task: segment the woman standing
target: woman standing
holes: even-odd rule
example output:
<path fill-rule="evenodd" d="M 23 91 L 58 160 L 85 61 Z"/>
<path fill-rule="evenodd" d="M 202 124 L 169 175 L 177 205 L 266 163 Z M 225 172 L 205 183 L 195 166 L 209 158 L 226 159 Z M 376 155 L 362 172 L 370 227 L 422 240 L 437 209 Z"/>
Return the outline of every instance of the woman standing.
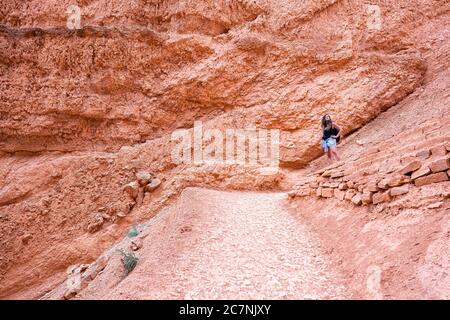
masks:
<path fill-rule="evenodd" d="M 329 159 L 333 162 L 334 159 L 338 161 L 341 160 L 337 153 L 336 145 L 336 141 L 339 141 L 341 136 L 341 131 L 340 127 L 336 125 L 328 114 L 327 114 L 322 117 L 322 127 L 323 133 L 322 140 L 321 144 Z"/>

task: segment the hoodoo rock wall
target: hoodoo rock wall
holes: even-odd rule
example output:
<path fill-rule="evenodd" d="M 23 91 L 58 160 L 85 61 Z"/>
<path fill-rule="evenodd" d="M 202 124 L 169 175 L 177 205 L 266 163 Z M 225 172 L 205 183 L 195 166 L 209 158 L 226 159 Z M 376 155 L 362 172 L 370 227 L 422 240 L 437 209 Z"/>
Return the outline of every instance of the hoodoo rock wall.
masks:
<path fill-rule="evenodd" d="M 123 2 L 100 0 L 54 1 L 0 1 L 0 297 L 39 298 L 66 280 L 68 266 L 94 261 L 124 234 L 130 226 L 154 217 L 187 187 L 261 191 L 294 191 L 293 196 L 308 193 L 308 201 L 323 201 L 323 183 L 334 183 L 329 195 L 350 190 L 371 196 L 366 205 L 375 205 L 373 199 L 378 190 L 364 192 L 370 181 L 380 179 L 379 172 L 362 173 L 368 167 L 391 165 L 383 162 L 390 157 L 398 163 L 391 173 L 412 162 L 400 158 L 406 153 L 415 153 L 439 144 L 444 133 L 425 128 L 437 126 L 449 111 L 448 82 L 450 58 L 449 3 L 442 0 L 385 1 L 345 0 L 298 1 L 248 0 L 138 0 Z M 195 121 L 202 121 L 204 129 L 255 128 L 280 130 L 280 171 L 268 172 L 258 165 L 214 164 L 175 164 L 172 158 L 173 144 L 170 137 L 176 129 L 192 130 Z M 378 156 L 354 158 L 341 168 L 346 175 L 331 177 L 340 170 L 326 167 L 320 146 L 320 117 L 329 112 L 344 131 L 344 159 L 380 151 Z M 421 149 L 402 149 L 403 131 L 412 136 L 417 130 L 421 131 Z M 80 7 L 80 29 L 68 29 L 69 5 Z M 351 173 L 361 187 L 347 187 L 347 181 L 333 181 Z M 439 195 L 443 211 L 449 203 L 444 191 Z M 426 157 L 411 173 L 431 165 Z M 442 179 L 433 183 L 450 183 L 442 177 L 449 172 L 438 169 Z M 416 186 L 418 180 L 408 177 L 408 184 Z M 429 296 L 445 296 L 445 289 Z M 418 201 L 418 208 L 430 204 Z M 376 139 L 378 151 L 372 151 Z M 142 174 L 152 176 L 146 182 Z"/>

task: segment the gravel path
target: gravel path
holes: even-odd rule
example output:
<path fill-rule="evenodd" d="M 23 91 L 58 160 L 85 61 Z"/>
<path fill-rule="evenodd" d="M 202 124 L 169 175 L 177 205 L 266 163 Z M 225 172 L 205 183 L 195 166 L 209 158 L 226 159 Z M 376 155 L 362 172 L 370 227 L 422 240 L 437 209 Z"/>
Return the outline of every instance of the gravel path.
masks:
<path fill-rule="evenodd" d="M 138 251 L 139 263 L 135 270 L 116 287 L 103 298 L 124 299 L 130 298 L 137 299 L 337 299 L 346 297 L 345 288 L 339 284 L 339 273 L 321 252 L 318 240 L 289 210 L 285 193 L 257 193 L 227 192 L 193 188 L 185 190 L 175 205 L 167 209 L 148 225 L 143 233 L 145 237 L 143 247 Z"/>

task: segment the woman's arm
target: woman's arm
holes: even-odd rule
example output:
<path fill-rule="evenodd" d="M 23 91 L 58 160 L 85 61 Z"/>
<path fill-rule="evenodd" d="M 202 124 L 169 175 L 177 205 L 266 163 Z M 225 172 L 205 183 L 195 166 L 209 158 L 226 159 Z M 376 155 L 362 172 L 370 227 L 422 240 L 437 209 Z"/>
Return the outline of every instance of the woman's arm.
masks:
<path fill-rule="evenodd" d="M 336 139 L 341 136 L 341 129 L 338 125 L 334 124 L 332 125 L 338 130 L 338 134 L 334 136 L 331 137 L 335 139 Z"/>

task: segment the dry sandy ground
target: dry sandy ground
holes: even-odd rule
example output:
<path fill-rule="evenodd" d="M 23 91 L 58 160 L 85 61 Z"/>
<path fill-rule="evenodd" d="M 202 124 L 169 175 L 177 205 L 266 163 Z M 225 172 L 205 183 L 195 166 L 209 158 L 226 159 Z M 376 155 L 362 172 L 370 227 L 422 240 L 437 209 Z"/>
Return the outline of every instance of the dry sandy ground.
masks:
<path fill-rule="evenodd" d="M 346 290 L 340 281 L 341 276 L 328 257 L 323 254 L 319 240 L 309 229 L 300 223 L 286 203 L 286 193 L 246 193 L 226 192 L 195 188 L 189 188 L 184 191 L 177 203 L 163 213 L 142 232 L 141 237 L 145 237 L 142 249 L 138 251 L 139 263 L 135 270 L 116 287 L 109 292 L 99 287 L 106 282 L 100 274 L 78 298 L 129 299 L 334 299 L 348 297 Z M 106 277 L 111 276 L 106 271 Z"/>

